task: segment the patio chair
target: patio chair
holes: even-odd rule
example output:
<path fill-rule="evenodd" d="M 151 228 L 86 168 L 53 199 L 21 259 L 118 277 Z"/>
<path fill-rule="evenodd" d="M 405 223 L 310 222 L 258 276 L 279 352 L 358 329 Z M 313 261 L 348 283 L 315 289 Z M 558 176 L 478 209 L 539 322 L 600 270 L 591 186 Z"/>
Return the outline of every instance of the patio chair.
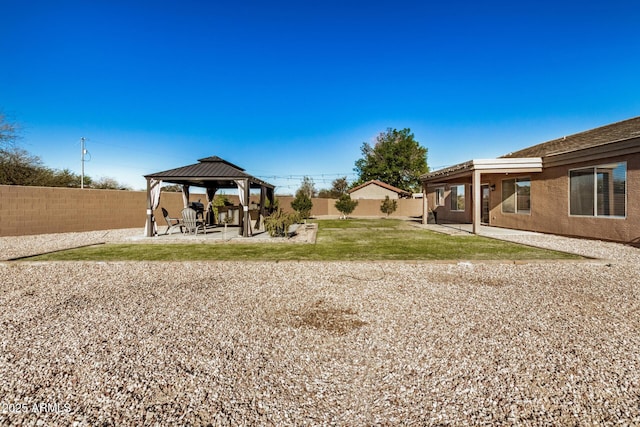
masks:
<path fill-rule="evenodd" d="M 192 234 L 190 233 L 197 234 L 200 229 L 206 234 L 206 228 L 203 221 L 197 220 L 197 213 L 194 209 L 190 208 L 186 208 L 182 210 L 182 224 L 185 229 L 185 233 Z"/>
<path fill-rule="evenodd" d="M 174 218 L 170 217 L 168 212 L 165 208 L 161 208 L 163 215 L 164 218 L 167 224 L 167 229 L 165 233 L 163 234 L 167 235 L 173 229 L 179 227 L 181 232 L 183 232 L 183 225 L 180 218 Z"/>

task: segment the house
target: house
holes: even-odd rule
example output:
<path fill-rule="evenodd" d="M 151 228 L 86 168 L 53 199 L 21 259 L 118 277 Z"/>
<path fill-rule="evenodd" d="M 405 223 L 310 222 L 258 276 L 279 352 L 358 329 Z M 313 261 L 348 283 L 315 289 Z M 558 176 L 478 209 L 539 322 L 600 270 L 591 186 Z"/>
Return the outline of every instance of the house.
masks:
<path fill-rule="evenodd" d="M 560 138 L 507 154 L 497 159 L 476 159 L 425 174 L 420 177 L 425 195 L 423 203 L 423 222 L 428 218 L 427 213 L 433 211 L 439 222 L 472 223 L 474 233 L 478 232 L 480 224 L 516 229 L 629 243 L 640 241 L 640 116 L 573 135 Z"/>
<path fill-rule="evenodd" d="M 413 195 L 411 193 L 386 183 L 379 180 L 370 180 L 347 191 L 350 195 L 351 199 L 385 199 L 387 195 L 390 199 L 409 198 Z"/>

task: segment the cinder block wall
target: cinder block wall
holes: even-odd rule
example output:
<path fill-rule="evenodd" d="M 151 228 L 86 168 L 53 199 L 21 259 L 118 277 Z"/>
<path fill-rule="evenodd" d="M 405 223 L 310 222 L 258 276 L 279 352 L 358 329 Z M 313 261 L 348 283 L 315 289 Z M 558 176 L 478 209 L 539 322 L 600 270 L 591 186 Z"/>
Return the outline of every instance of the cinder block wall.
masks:
<path fill-rule="evenodd" d="M 86 231 L 117 228 L 144 227 L 146 203 L 146 193 L 125 191 L 39 187 L 0 186 L 0 236 L 11 236 L 63 232 Z"/>
<path fill-rule="evenodd" d="M 146 191 L 129 191 L 65 188 L 17 186 L 0 185 L 0 236 L 10 236 L 132 228 L 144 228 L 146 217 Z M 162 227 L 166 225 L 160 208 L 164 207 L 174 217 L 178 217 L 183 208 L 182 193 L 162 192 L 159 207 L 155 214 L 158 225 Z M 421 216 L 422 201 L 418 199 L 400 199 L 398 203 L 398 210 L 391 216 Z M 340 215 L 335 208 L 335 199 L 325 199 L 315 198 L 313 202 L 312 216 Z M 384 216 L 380 211 L 381 200 L 361 200 L 352 216 Z M 292 211 L 291 204 L 293 197 L 277 196 L 283 210 Z M 190 201 L 196 201 L 200 198 L 203 203 L 207 200 L 204 194 L 191 194 Z M 232 203 L 238 204 L 238 196 L 228 196 Z M 252 196 L 252 200 L 258 202 L 259 196 Z"/>
<path fill-rule="evenodd" d="M 146 192 L 67 188 L 12 186 L 0 185 L 0 236 L 12 236 L 68 232 L 91 231 L 124 228 L 143 228 L 146 220 Z M 180 193 L 166 193 L 162 192 L 161 205 L 166 205 L 177 215 L 182 208 L 182 197 Z M 156 217 L 160 220 L 162 215 L 159 209 Z"/>

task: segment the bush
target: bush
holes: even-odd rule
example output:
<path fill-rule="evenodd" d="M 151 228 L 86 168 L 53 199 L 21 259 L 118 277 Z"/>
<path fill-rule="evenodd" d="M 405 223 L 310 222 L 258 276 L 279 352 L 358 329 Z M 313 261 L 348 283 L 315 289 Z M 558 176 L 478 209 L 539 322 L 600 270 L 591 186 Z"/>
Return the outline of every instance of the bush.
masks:
<path fill-rule="evenodd" d="M 387 215 L 387 217 L 392 213 L 396 211 L 397 207 L 397 202 L 396 200 L 392 200 L 388 197 L 390 196 L 385 196 L 385 200 L 383 201 L 381 205 L 380 210 Z"/>
<path fill-rule="evenodd" d="M 284 237 L 289 226 L 299 221 L 299 215 L 286 213 L 280 209 L 276 209 L 272 214 L 265 218 L 264 223 L 265 228 L 269 235 L 273 237 Z"/>
<path fill-rule="evenodd" d="M 311 210 L 313 205 L 310 197 L 305 193 L 301 191 L 298 191 L 295 198 L 291 203 L 291 207 L 304 219 L 309 218 Z"/>
<path fill-rule="evenodd" d="M 339 199 L 335 204 L 336 209 L 341 213 L 346 220 L 347 215 L 351 214 L 355 208 L 358 204 L 358 200 L 352 200 L 348 194 L 342 194 Z"/>

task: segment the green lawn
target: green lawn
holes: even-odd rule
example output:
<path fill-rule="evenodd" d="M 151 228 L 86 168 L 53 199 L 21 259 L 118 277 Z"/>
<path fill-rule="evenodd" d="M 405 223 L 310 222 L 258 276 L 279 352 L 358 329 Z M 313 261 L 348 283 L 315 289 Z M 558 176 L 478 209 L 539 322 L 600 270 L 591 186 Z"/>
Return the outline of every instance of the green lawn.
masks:
<path fill-rule="evenodd" d="M 141 260 L 169 260 L 173 261 L 194 260 L 262 260 L 270 261 L 285 260 L 492 260 L 580 259 L 575 255 L 534 248 L 477 236 L 449 236 L 416 228 L 406 221 L 390 219 L 367 220 L 351 219 L 347 220 L 320 220 L 316 244 L 293 244 L 273 243 L 227 244 L 223 243 L 209 244 L 109 244 L 82 248 L 38 256 L 28 260 L 94 260 L 98 261 Z"/>

